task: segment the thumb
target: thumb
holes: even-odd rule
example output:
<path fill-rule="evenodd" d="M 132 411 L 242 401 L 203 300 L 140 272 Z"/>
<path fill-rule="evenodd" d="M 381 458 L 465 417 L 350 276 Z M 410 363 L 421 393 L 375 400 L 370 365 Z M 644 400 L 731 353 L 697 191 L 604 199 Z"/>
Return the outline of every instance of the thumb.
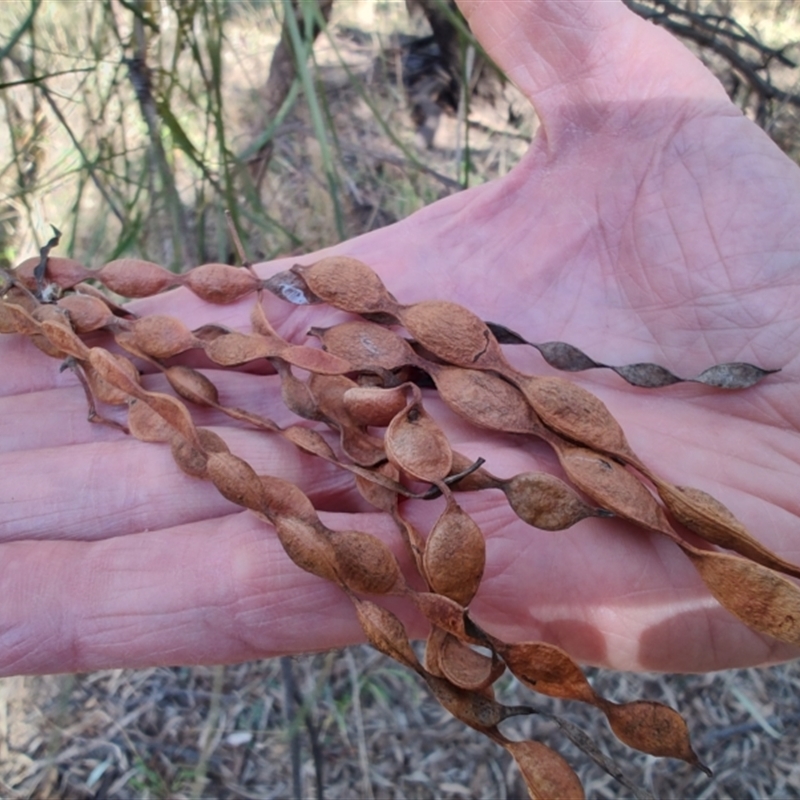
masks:
<path fill-rule="evenodd" d="M 610 111 L 619 104 L 679 97 L 684 100 L 729 103 L 723 87 L 701 62 L 668 32 L 638 17 L 619 0 L 457 0 L 474 33 L 488 53 L 506 74 L 531 101 L 551 142 L 566 129 L 593 130 L 620 123 Z"/>

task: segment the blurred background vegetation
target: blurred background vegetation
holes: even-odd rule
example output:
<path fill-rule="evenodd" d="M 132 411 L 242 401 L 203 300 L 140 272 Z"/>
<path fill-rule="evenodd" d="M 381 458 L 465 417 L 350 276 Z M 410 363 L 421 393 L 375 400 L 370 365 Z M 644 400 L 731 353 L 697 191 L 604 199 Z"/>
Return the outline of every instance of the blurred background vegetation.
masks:
<path fill-rule="evenodd" d="M 234 260 L 224 216 L 229 211 L 252 261 L 313 250 L 396 221 L 436 199 L 505 174 L 520 160 L 537 128 L 528 102 L 490 65 L 448 0 L 193 0 L 4 0 L 0 5 L 0 264 L 14 263 L 34 253 L 57 227 L 64 233 L 59 251 L 94 267 L 122 255 L 136 255 L 181 270 L 201 262 Z M 350 651 L 224 667 L 105 671 L 89 675 L 0 679 L 0 796 L 12 798 L 376 797 L 397 798 L 523 798 L 525 789 L 506 755 L 447 717 L 414 678 L 365 647 Z M 671 703 L 688 717 L 698 751 L 716 770 L 712 781 L 675 762 L 659 761 L 618 747 L 597 715 L 547 700 L 541 707 L 576 722 L 623 764 L 632 781 L 663 797 L 800 797 L 800 666 L 794 665 L 703 676 L 647 676 L 589 672 L 598 690 L 618 700 L 645 697 Z M 674 32 L 719 76 L 733 100 L 795 160 L 800 158 L 800 5 L 795 0 L 623 0 L 638 14 Z M 545 737 L 575 764 L 592 797 L 626 797 L 628 793 L 535 717 L 521 723 L 520 735 Z M 509 678 L 501 687 L 506 702 L 522 702 L 519 686 Z"/>

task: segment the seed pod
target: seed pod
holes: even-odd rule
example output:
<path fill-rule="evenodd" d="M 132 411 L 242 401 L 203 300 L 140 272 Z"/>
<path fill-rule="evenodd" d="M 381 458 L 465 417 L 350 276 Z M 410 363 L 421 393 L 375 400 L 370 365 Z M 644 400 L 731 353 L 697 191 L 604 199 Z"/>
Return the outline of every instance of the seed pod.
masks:
<path fill-rule="evenodd" d="M 230 451 L 227 445 L 221 437 L 209 429 L 201 428 L 196 429 L 201 449 L 183 437 L 175 434 L 174 429 L 168 426 L 168 440 L 170 441 L 173 458 L 185 474 L 204 479 L 208 479 L 207 468 L 209 453 L 226 453 Z M 159 420 L 164 420 L 158 415 L 153 415 Z M 146 404 L 135 401 L 146 408 Z"/>
<path fill-rule="evenodd" d="M 420 665 L 416 655 L 410 645 L 406 631 L 402 623 L 394 614 L 372 602 L 352 597 L 359 622 L 370 644 L 380 652 L 405 665 L 415 671 L 420 672 Z"/>
<path fill-rule="evenodd" d="M 99 279 L 106 288 L 124 297 L 131 298 L 138 298 L 151 296 L 178 282 L 178 276 L 157 264 L 147 261 L 129 258 L 125 258 L 112 261 L 104 265 L 101 269 L 91 276 Z"/>
<path fill-rule="evenodd" d="M 352 592 L 381 595 L 400 593 L 404 587 L 404 581 L 398 564 L 393 554 L 383 542 L 373 535 L 357 531 L 330 531 L 329 538 L 336 554 L 336 570 L 342 583 Z"/>
<path fill-rule="evenodd" d="M 387 428 L 384 439 L 386 451 L 389 460 L 404 472 L 413 478 L 424 481 L 433 482 L 441 481 L 450 471 L 452 464 L 452 454 L 449 443 L 443 431 L 422 406 L 420 389 L 412 385 L 412 399 L 402 412 L 395 417 Z"/>
<path fill-rule="evenodd" d="M 320 304 L 322 300 L 313 294 L 301 277 L 293 271 L 282 271 L 263 281 L 261 285 L 276 296 L 296 305 Z"/>
<path fill-rule="evenodd" d="M 325 351 L 310 347 L 286 344 L 274 353 L 290 364 L 299 368 L 313 373 L 325 375 L 340 375 L 353 371 L 353 367 L 348 361 Z"/>
<path fill-rule="evenodd" d="M 362 262 L 346 256 L 330 256 L 322 259 L 311 265 L 294 265 L 291 271 L 299 275 L 314 295 L 331 306 L 356 314 L 384 311 L 389 311 L 396 305 L 380 279 L 371 268 Z"/>
<path fill-rule="evenodd" d="M 505 668 L 504 663 L 495 657 L 487 656 L 473 649 L 446 632 L 442 639 L 438 654 L 439 668 L 443 676 L 457 687 L 471 691 L 481 691 L 492 685 L 502 674 Z"/>
<path fill-rule="evenodd" d="M 485 544 L 483 536 L 478 526 L 449 495 L 446 508 L 435 524 L 426 542 L 423 559 L 425 575 L 433 590 L 465 607 L 471 602 L 480 584 L 485 565 Z"/>
<path fill-rule="evenodd" d="M 580 780 L 563 757 L 542 743 L 531 740 L 518 742 L 505 741 L 504 746 L 513 757 L 519 768 L 530 796 L 534 800 L 552 800 L 557 797 L 572 800 L 582 800 L 585 796 Z"/>
<path fill-rule="evenodd" d="M 303 570 L 329 581 L 339 584 L 340 581 L 336 567 L 336 556 L 332 543 L 323 530 L 298 517 L 292 516 L 280 516 L 275 519 L 274 524 L 277 534 L 285 552 L 293 562 Z"/>
<path fill-rule="evenodd" d="M 139 385 L 139 372 L 126 358 L 109 353 L 101 348 L 91 348 L 88 353 L 89 362 L 84 363 L 84 370 L 94 395 L 103 402 L 114 405 L 126 404 L 128 396 L 140 397 L 143 391 Z M 94 376 L 102 380 L 95 381 Z"/>
<path fill-rule="evenodd" d="M 62 257 L 47 256 L 45 279 L 53 282 L 63 289 L 71 288 L 80 282 L 93 276 L 92 271 L 73 259 Z M 14 277 L 30 290 L 35 292 L 38 288 L 34 273 L 41 261 L 39 256 L 26 259 L 17 266 L 14 271 Z"/>
<path fill-rule="evenodd" d="M 92 365 L 89 361 L 83 361 L 81 365 L 93 396 L 98 401 L 111 405 L 125 405 L 128 401 L 130 396 L 128 392 L 120 389 L 105 380 Z M 130 370 L 129 377 L 133 380 L 138 380 L 138 373 L 130 362 L 118 356 L 120 369 Z"/>
<path fill-rule="evenodd" d="M 179 396 L 201 407 L 219 407 L 219 398 L 216 386 L 205 376 L 196 370 L 182 365 L 176 365 L 164 370 L 165 377 Z"/>
<path fill-rule="evenodd" d="M 733 555 L 699 550 L 683 543 L 681 547 L 690 559 L 703 581 L 720 604 L 751 628 L 793 645 L 800 646 L 800 589 L 792 582 L 766 567 Z"/>
<path fill-rule="evenodd" d="M 455 366 L 471 368 L 501 368 L 506 365 L 500 348 L 490 330 L 482 320 L 464 307 L 448 301 L 424 301 L 402 308 L 400 315 L 402 323 L 413 337 L 424 347 L 439 358 Z"/>
<path fill-rule="evenodd" d="M 30 336 L 37 334 L 40 330 L 39 324 L 27 310 L 17 303 L 12 303 L 4 301 L 0 301 L 2 303 L 0 315 L 0 324 L 3 333 L 18 333 L 23 335 Z M 35 307 L 31 310 L 35 311 Z"/>
<path fill-rule="evenodd" d="M 185 440 L 180 437 L 175 436 L 175 431 L 165 420 L 144 402 L 135 398 L 129 398 L 128 405 L 128 427 L 131 434 L 140 441 L 151 442 L 169 442 L 173 440 L 184 442 Z M 185 469 L 176 455 L 175 460 L 182 469 L 190 474 L 202 475 L 202 472 L 191 472 Z"/>
<path fill-rule="evenodd" d="M 260 337 L 236 332 L 231 332 L 214 338 L 203 343 L 205 351 L 209 358 L 220 366 L 234 366 L 246 363 L 262 358 L 280 356 L 281 348 L 276 347 L 274 343 Z"/>
<path fill-rule="evenodd" d="M 321 340 L 325 350 L 346 360 L 356 372 L 373 369 L 394 370 L 404 365 L 416 363 L 417 357 L 407 341 L 392 331 L 374 323 L 363 321 L 351 321 L 328 328 L 312 328 L 310 332 Z"/>
<path fill-rule="evenodd" d="M 269 517 L 278 519 L 282 517 L 293 517 L 318 528 L 321 524 L 311 501 L 296 485 L 277 477 L 261 475 L 261 480 L 265 514 Z M 320 526 L 320 531 L 325 531 Z"/>
<path fill-rule="evenodd" d="M 96 297 L 83 294 L 71 294 L 60 298 L 57 302 L 57 306 L 65 310 L 68 314 L 71 324 L 77 333 L 86 333 L 100 329 L 112 323 L 116 318 L 107 305 Z"/>
<path fill-rule="evenodd" d="M 85 361 L 88 357 L 89 349 L 71 328 L 67 325 L 65 321 L 53 320 L 47 320 L 41 323 L 41 329 L 44 336 L 60 351 L 80 361 Z"/>
<path fill-rule="evenodd" d="M 288 364 L 281 359 L 273 359 L 272 363 L 281 380 L 281 395 L 284 403 L 290 411 L 303 418 L 311 420 L 320 420 L 322 415 L 316 399 L 307 383 L 297 378 L 292 372 Z"/>
<path fill-rule="evenodd" d="M 210 263 L 196 267 L 183 275 L 182 283 L 196 295 L 206 302 L 217 304 L 225 304 L 232 303 L 256 290 L 260 281 L 248 270 L 219 263 Z"/>
<path fill-rule="evenodd" d="M 206 471 L 208 479 L 212 481 L 217 489 L 225 498 L 238 505 L 257 511 L 261 511 L 265 505 L 261 482 L 259 477 L 248 463 L 229 452 L 209 453 Z"/>
<path fill-rule="evenodd" d="M 574 490 L 555 476 L 540 472 L 530 472 L 516 475 L 501 485 L 511 507 L 518 516 L 529 525 L 545 530 L 554 531 L 566 529 L 583 519 L 592 516 L 611 516 L 608 512 L 593 508 L 585 503 Z"/>
<path fill-rule="evenodd" d="M 199 345 L 198 341 L 187 327 L 179 320 L 172 317 L 161 315 L 152 315 L 134 320 L 131 325 L 131 330 L 135 346 L 152 358 L 161 359 L 169 358 Z"/>
<path fill-rule="evenodd" d="M 392 419 L 406 407 L 405 389 L 401 386 L 388 388 L 365 386 L 355 386 L 346 390 L 343 396 L 344 407 L 348 414 L 358 425 L 384 427 L 388 426 Z"/>
<path fill-rule="evenodd" d="M 455 412 L 473 424 L 487 429 L 512 433 L 537 434 L 541 429 L 541 423 L 523 394 L 514 386 L 494 373 L 431 364 L 424 367 L 431 375 L 441 398 Z"/>
<path fill-rule="evenodd" d="M 544 377 L 530 378 L 522 376 L 517 383 L 546 427 L 565 437 L 592 449 L 612 455 L 631 464 L 639 464 L 629 445 L 621 428 L 602 401 L 582 388 L 560 377 Z"/>
<path fill-rule="evenodd" d="M 657 757 L 669 757 L 683 760 L 700 769 L 710 777 L 712 772 L 701 763 L 691 746 L 688 729 L 685 721 L 678 712 L 662 704 L 651 701 L 642 700 L 618 705 L 607 701 L 603 708 L 611 727 L 618 739 L 631 747 Z"/>
<path fill-rule="evenodd" d="M 357 489 L 363 498 L 372 505 L 382 511 L 391 513 L 397 508 L 397 493 L 386 487 L 361 475 L 357 475 L 355 481 Z M 369 471 L 380 474 L 396 482 L 399 481 L 399 470 L 389 462 L 384 462 Z"/>
<path fill-rule="evenodd" d="M 553 697 L 574 700 L 597 705 L 598 698 L 581 669 L 566 652 L 555 646 L 542 642 L 528 642 L 516 644 L 497 644 L 498 651 L 509 669 L 521 682 L 538 693 Z"/>
<path fill-rule="evenodd" d="M 751 536 L 743 525 L 722 503 L 703 491 L 690 487 L 674 486 L 662 481 L 657 481 L 658 492 L 668 509 L 679 522 L 709 542 L 734 551 L 760 564 L 795 577 L 800 577 L 800 568 L 774 554 L 760 542 Z"/>
<path fill-rule="evenodd" d="M 576 447 L 563 443 L 557 446 L 557 453 L 561 464 L 569 479 L 583 492 L 600 505 L 620 517 L 636 523 L 649 530 L 661 532 L 671 537 L 676 538 L 663 510 L 649 491 L 632 473 L 611 459 L 584 448 Z"/>
<path fill-rule="evenodd" d="M 466 617 L 466 610 L 459 604 L 443 595 L 430 592 L 415 592 L 408 589 L 407 594 L 417 608 L 432 625 L 438 627 L 464 641 L 483 646 L 485 642 L 475 640 L 467 630 Z"/>

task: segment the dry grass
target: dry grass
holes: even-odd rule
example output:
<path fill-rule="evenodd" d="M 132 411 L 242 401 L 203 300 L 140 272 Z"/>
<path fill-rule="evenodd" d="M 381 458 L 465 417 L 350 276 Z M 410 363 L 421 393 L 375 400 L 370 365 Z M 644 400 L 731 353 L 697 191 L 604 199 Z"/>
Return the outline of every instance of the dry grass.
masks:
<path fill-rule="evenodd" d="M 0 795 L 4 798 L 283 798 L 292 796 L 292 736 L 300 738 L 303 797 L 315 796 L 315 767 L 304 719 L 288 725 L 285 688 L 279 660 L 230 666 L 108 671 L 84 675 L 0 679 Z M 522 798 L 526 792 L 508 755 L 454 720 L 434 702 L 416 678 L 366 647 L 291 660 L 299 695 L 323 753 L 326 798 Z M 335 133 L 335 151 L 346 237 L 385 225 L 455 190 L 464 173 L 466 125 L 456 115 L 444 116 L 432 149 L 425 149 L 414 132 L 397 69 L 396 33 L 416 30 L 394 3 L 337 3 L 331 38 L 321 37 L 314 51 Z M 800 663 L 760 670 L 750 669 L 700 676 L 663 676 L 589 672 L 596 689 L 616 700 L 655 698 L 678 708 L 688 719 L 698 754 L 716 773 L 711 780 L 679 762 L 654 759 L 617 745 L 599 713 L 542 698 L 538 707 L 577 723 L 623 766 L 631 780 L 661 798 L 800 798 Z M 22 88 L 7 94 L 19 107 L 16 162 L 0 166 L 4 188 L 5 257 L 13 261 L 48 239 L 50 221 L 66 230 L 69 250 L 100 263 L 116 254 L 124 227 L 112 218 L 86 175 L 63 127 Z M 298 103 L 276 131 L 273 161 L 246 232 L 253 257 L 324 246 L 340 237 L 333 199 L 326 186 L 322 153 L 306 104 Z M 223 53 L 228 144 L 234 153 L 244 153 L 266 125 L 257 103 L 279 29 L 270 4 L 252 3 L 227 21 Z M 535 127 L 534 115 L 510 87 L 495 105 L 477 105 L 469 111 L 470 181 L 479 183 L 506 172 L 519 160 Z M 130 118 L 130 87 L 106 105 L 108 124 L 125 132 L 109 133 L 103 145 L 119 154 L 105 162 L 107 181 L 126 210 L 136 215 L 141 200 L 129 183 L 142 167 L 147 138 L 140 121 Z M 181 197 L 190 213 L 198 251 L 215 259 L 220 248 L 219 208 L 179 148 L 172 153 Z M 534 716 L 516 724 L 518 733 L 551 742 L 576 767 L 591 797 L 618 798 L 630 795 L 564 739 L 552 722 Z M 733 10 L 773 45 L 800 38 L 800 7 L 785 3 L 738 3 Z M 63 18 L 79 4 L 51 3 L 50 70 L 80 68 L 88 44 L 65 36 Z M 74 101 L 86 78 L 78 72 L 50 82 L 75 130 L 100 147 L 89 135 L 93 107 Z M 128 250 L 158 260 L 170 259 L 159 208 L 133 226 Z M 795 157 L 800 149 L 796 110 L 778 106 L 771 115 L 770 132 Z M 186 93 L 176 93 L 174 112 L 211 148 L 215 135 Z M 512 679 L 503 679 L 501 700 L 531 703 L 531 695 Z M 800 84 L 796 73 L 786 70 L 775 77 L 796 92 Z M 97 73 L 97 97 L 108 91 L 109 71 Z M 19 166 L 33 163 L 29 183 L 19 188 Z M 3 19 L 24 15 L 24 4 L 7 4 Z M 191 65 L 185 66 L 185 86 L 191 86 Z M 389 125 L 399 141 L 389 140 L 383 125 Z M 7 125 L 0 151 L 10 147 Z M 109 65 L 120 55 L 104 49 Z M 91 3 L 79 6 L 92 20 Z M 702 56 L 719 69 L 718 59 Z"/>

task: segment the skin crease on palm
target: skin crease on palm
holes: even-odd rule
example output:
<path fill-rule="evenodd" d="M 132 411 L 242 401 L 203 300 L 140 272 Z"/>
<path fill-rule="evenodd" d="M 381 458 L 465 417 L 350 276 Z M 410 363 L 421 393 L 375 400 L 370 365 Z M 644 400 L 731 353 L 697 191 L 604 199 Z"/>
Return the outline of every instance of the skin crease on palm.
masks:
<path fill-rule="evenodd" d="M 397 224 L 325 251 L 351 255 L 371 264 L 402 303 L 446 297 L 535 341 L 565 340 L 608 363 L 654 361 L 688 377 L 718 362 L 741 360 L 782 371 L 750 390 L 728 393 L 688 383 L 656 391 L 635 390 L 605 371 L 571 376 L 606 402 L 641 458 L 667 480 L 704 489 L 725 503 L 761 541 L 791 561 L 800 562 L 800 413 L 797 401 L 800 370 L 800 170 L 730 104 L 720 85 L 680 43 L 615 2 L 464 0 L 460 5 L 484 47 L 534 103 L 542 126 L 524 161 L 506 177 L 445 199 Z M 302 572 L 287 560 L 269 526 L 223 500 L 210 485 L 180 474 L 164 446 L 147 444 L 86 421 L 85 399 L 75 380 L 19 336 L 0 336 L 0 549 L 0 674 L 63 672 L 123 666 L 228 662 L 339 646 L 364 640 L 349 602 L 337 588 Z M 472 612 L 476 620 L 505 641 L 551 640 L 582 661 L 624 669 L 702 671 L 792 659 L 798 651 L 747 629 L 713 600 L 684 555 L 670 542 L 613 520 L 586 520 L 564 533 L 539 532 L 516 520 L 499 492 L 487 491 L 458 497 L 486 534 L 488 563 Z M 201 411 L 197 424 L 210 424 L 258 470 L 294 481 L 310 495 L 330 528 L 370 530 L 403 551 L 393 526 L 358 500 L 346 473 L 300 454 L 281 440 L 226 427 L 225 417 Z M 455 450 L 485 458 L 491 472 L 506 477 L 531 469 L 559 470 L 553 457 L 541 443 L 479 431 L 455 418 L 432 396 L 425 405 L 446 429 Z M 214 320 L 246 330 L 253 299 L 213 308 L 182 290 L 136 303 L 138 311 L 168 313 L 193 326 Z M 211 371 L 224 401 L 288 422 L 275 377 Z M 326 325 L 344 316 L 321 307 L 294 307 L 268 296 L 263 308 L 283 336 L 299 342 L 311 324 Z M 423 532 L 442 510 L 441 500 L 404 506 Z M 533 349 L 515 349 L 509 357 L 528 372 L 550 373 Z M 257 265 L 264 277 L 292 264 L 283 261 Z M 412 634 L 424 635 L 424 625 L 403 610 Z M 149 376 L 146 386 L 164 386 L 159 376 Z"/>

